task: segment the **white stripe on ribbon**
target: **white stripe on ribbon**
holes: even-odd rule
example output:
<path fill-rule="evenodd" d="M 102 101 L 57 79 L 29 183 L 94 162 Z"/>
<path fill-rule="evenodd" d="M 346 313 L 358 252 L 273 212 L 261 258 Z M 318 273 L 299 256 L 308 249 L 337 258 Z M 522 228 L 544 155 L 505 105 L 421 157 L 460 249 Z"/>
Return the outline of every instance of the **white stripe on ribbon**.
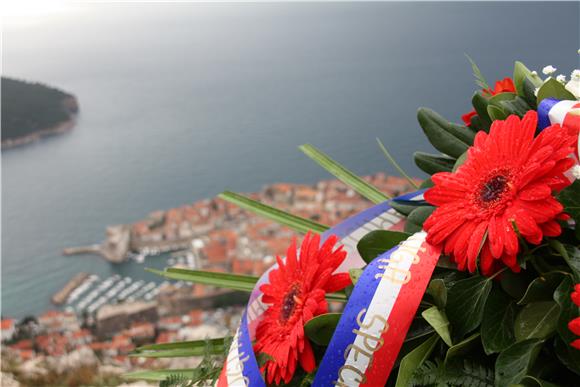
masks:
<path fill-rule="evenodd" d="M 239 354 L 238 350 L 239 346 L 239 328 L 234 336 L 226 362 L 226 373 L 228 386 L 247 386 L 247 382 L 245 381 L 244 376 L 242 372 L 244 359 L 247 359 L 248 355 L 243 353 Z"/>
<path fill-rule="evenodd" d="M 372 356 L 366 356 L 361 350 L 373 354 L 369 344 L 368 337 L 381 337 L 385 329 L 386 323 L 397 301 L 404 279 L 395 274 L 395 278 L 402 281 L 392 281 L 393 276 L 383 276 L 379 284 L 367 309 L 359 329 L 361 333 L 357 335 L 352 345 L 359 350 L 350 350 L 343 368 L 357 369 L 364 374 L 372 360 Z M 427 235 L 424 231 L 415 234 L 401 244 L 398 250 L 393 252 L 390 258 L 386 264 L 386 271 L 391 270 L 395 273 L 408 273 Z M 357 380 L 345 380 L 344 383 L 350 386 L 356 386 L 360 385 L 361 381 Z M 378 342 L 371 340 L 370 346 L 375 347 L 379 345 Z"/>
<path fill-rule="evenodd" d="M 348 272 L 350 269 L 363 267 L 366 264 L 360 255 L 357 249 L 357 245 L 361 238 L 370 232 L 376 230 L 386 230 L 392 227 L 398 223 L 404 220 L 404 217 L 391 208 L 387 211 L 376 217 L 368 221 L 350 233 L 339 241 L 339 243 L 344 245 L 344 249 L 347 253 L 347 257 L 336 270 L 335 273 Z"/>
<path fill-rule="evenodd" d="M 566 116 L 569 112 L 579 101 L 563 100 L 555 104 L 550 110 L 548 114 L 549 119 L 552 124 L 562 124 Z"/>

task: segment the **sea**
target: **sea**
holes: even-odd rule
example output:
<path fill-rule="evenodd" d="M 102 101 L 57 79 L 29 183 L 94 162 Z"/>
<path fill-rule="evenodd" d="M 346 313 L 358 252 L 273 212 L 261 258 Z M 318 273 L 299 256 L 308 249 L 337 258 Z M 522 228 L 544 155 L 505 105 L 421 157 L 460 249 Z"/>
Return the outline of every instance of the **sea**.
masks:
<path fill-rule="evenodd" d="M 511 74 L 516 59 L 539 71 L 548 64 L 567 76 L 578 66 L 580 2 L 386 3 L 118 3 L 88 3 L 35 14 L 28 18 L 5 17 L 2 30 L 2 75 L 53 85 L 78 96 L 80 113 L 75 130 L 25 146 L 2 151 L 2 217 L 1 316 L 19 318 L 51 309 L 50 296 L 81 270 L 104 277 L 115 274 L 149 280 L 154 279 L 143 268 L 165 266 L 164 257 L 148 257 L 143 264 L 132 262 L 114 265 L 97 256 L 61 256 L 64 247 L 99 243 L 107 225 L 135 222 L 156 209 L 165 209 L 211 197 L 226 189 L 251 193 L 272 182 L 312 183 L 331 176 L 296 149 L 301 144 L 312 143 L 358 174 L 397 173 L 378 149 L 376 138 L 381 139 L 408 174 L 424 177 L 412 162 L 413 151 L 433 152 L 416 121 L 417 108 L 426 105 L 454 122 L 470 109 L 470 99 L 476 87 L 466 53 L 473 58 L 490 84 Z"/>

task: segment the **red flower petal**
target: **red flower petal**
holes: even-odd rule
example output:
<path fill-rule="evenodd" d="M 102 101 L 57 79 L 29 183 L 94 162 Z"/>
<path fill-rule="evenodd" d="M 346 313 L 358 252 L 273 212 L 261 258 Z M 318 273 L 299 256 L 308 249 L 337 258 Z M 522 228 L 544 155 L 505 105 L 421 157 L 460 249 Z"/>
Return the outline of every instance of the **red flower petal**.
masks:
<path fill-rule="evenodd" d="M 303 240 L 298 258 L 296 250 L 296 241 L 294 240 L 288 250 L 285 262 L 277 256 L 278 267 L 270 271 L 269 277 L 270 282 L 259 287 L 263 293 L 262 301 L 269 306 L 256 329 L 256 341 L 254 347 L 255 353 L 265 353 L 271 358 L 265 362 L 263 369 L 268 383 L 290 382 L 299 363 L 306 372 L 314 371 L 315 361 L 311 346 L 304 332 L 304 325 L 313 317 L 328 311 L 328 306 L 325 297 L 326 292 L 339 290 L 351 283 L 348 273 L 332 274 L 347 256 L 341 246 L 335 249 L 338 238 L 332 236 L 320 247 L 320 236 L 308 233 Z"/>
<path fill-rule="evenodd" d="M 574 162 L 569 156 L 573 148 L 574 138 L 568 130 L 558 125 L 550 126 L 534 139 L 537 122 L 537 113 L 529 110 L 522 119 L 513 115 L 502 121 L 497 119 L 492 123 L 489 133 L 478 132 L 464 164 L 453 173 L 446 172 L 434 174 L 431 178 L 435 186 L 425 191 L 424 198 L 437 208 L 422 226 L 428 233 L 427 239 L 431 244 L 437 245 L 457 263 L 459 269 L 474 272 L 479 258 L 483 273 L 491 273 L 503 265 L 510 267 L 514 271 L 518 271 L 517 256 L 520 246 L 514 227 L 514 222 L 520 234 L 530 243 L 539 244 L 544 236 L 558 236 L 562 229 L 556 220 L 562 217 L 563 206 L 554 198 L 553 193 L 571 184 L 564 174 Z M 513 92 L 513 81 L 507 78 L 496 83 L 494 90 L 487 90 L 491 95 L 501 92 Z M 482 246 L 482 240 L 487 230 L 487 241 Z"/>

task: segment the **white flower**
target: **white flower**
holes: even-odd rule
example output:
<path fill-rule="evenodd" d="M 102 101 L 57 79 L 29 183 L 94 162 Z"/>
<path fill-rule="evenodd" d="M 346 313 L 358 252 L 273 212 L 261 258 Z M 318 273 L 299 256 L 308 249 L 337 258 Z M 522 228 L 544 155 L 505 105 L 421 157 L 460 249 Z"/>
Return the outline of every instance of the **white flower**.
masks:
<path fill-rule="evenodd" d="M 557 69 L 554 67 L 550 65 L 546 66 L 545 66 L 542 71 L 543 74 L 548 75 L 553 74 Z"/>
<path fill-rule="evenodd" d="M 572 174 L 576 180 L 580 180 L 580 165 L 575 165 L 571 170 Z"/>
<path fill-rule="evenodd" d="M 578 69 L 576 69 L 572 71 L 571 76 L 572 79 L 580 79 L 580 70 Z"/>
<path fill-rule="evenodd" d="M 566 76 L 561 74 L 556 77 L 556 79 L 557 81 L 564 84 L 566 81 Z"/>
<path fill-rule="evenodd" d="M 566 89 L 576 97 L 576 99 L 580 99 L 580 77 L 573 77 L 565 86 Z"/>

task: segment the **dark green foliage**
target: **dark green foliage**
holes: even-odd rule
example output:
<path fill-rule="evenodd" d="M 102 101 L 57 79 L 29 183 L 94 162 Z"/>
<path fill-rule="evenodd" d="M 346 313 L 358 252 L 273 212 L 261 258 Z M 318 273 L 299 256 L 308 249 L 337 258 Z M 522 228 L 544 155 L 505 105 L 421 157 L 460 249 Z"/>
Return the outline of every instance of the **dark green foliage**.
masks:
<path fill-rule="evenodd" d="M 465 334 L 471 332 L 480 325 L 482 318 L 485 304 L 488 296 L 491 290 L 492 284 L 488 278 L 478 276 L 475 276 L 456 282 L 450 289 L 448 294 L 446 312 L 453 329 L 452 334 L 455 339 L 459 339 L 463 338 Z"/>
<path fill-rule="evenodd" d="M 78 110 L 76 99 L 71 95 L 60 90 L 37 83 L 30 83 L 13 79 L 1 77 L 1 86 L 2 99 L 1 108 L 2 140 L 24 137 L 40 130 L 49 129 L 70 119 Z"/>
<path fill-rule="evenodd" d="M 401 242 L 407 239 L 411 235 L 406 233 L 386 230 L 375 230 L 365 235 L 357 244 L 357 249 L 364 261 L 368 263 L 374 260 L 378 256 L 396 246 Z"/>
<path fill-rule="evenodd" d="M 466 359 L 464 360 L 455 362 L 446 366 L 440 361 L 435 362 L 428 360 L 423 363 L 415 372 L 411 381 L 411 386 L 433 387 L 458 386 L 489 387 L 494 386 L 494 373 L 492 369 L 485 365 Z"/>
<path fill-rule="evenodd" d="M 426 219 L 432 214 L 436 207 L 428 206 L 422 206 L 418 207 L 411 212 L 408 217 L 405 226 L 405 232 L 409 233 L 413 233 L 418 232 L 422 230 L 422 226 Z"/>
<path fill-rule="evenodd" d="M 557 198 L 564 206 L 564 211 L 568 213 L 575 221 L 577 225 L 580 224 L 580 180 L 575 180 L 573 184 L 568 187 L 564 189 L 558 194 Z M 580 228 L 577 227 L 575 231 L 576 231 L 576 236 L 580 241 Z"/>
<path fill-rule="evenodd" d="M 414 158 L 415 164 L 422 170 L 427 173 L 431 175 L 438 172 L 451 172 L 455 163 L 455 159 L 446 156 L 438 155 L 433 155 L 421 152 L 414 152 Z"/>
<path fill-rule="evenodd" d="M 451 123 L 431 109 L 421 108 L 418 112 L 418 119 L 419 123 L 430 142 L 436 149 L 443 153 L 452 157 L 456 158 L 463 154 L 473 143 L 475 132 L 464 126 Z"/>

